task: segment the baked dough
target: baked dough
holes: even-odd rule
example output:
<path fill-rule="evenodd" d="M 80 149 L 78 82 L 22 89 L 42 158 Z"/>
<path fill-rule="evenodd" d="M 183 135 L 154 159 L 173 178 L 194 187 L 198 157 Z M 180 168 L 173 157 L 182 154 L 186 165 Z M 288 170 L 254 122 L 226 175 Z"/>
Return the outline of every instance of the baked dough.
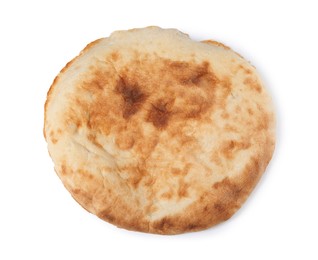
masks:
<path fill-rule="evenodd" d="M 161 234 L 175 234 L 205 229 L 229 218 L 239 209 L 257 183 L 272 157 L 275 140 L 275 129 L 273 108 L 271 100 L 254 67 L 231 49 L 215 41 L 197 42 L 175 29 L 162 29 L 157 26 L 138 29 L 114 32 L 110 37 L 97 40 L 91 43 L 74 59 L 66 65 L 55 79 L 48 93 L 45 108 L 44 134 L 48 144 L 48 149 L 55 166 L 55 170 L 66 188 L 78 203 L 90 212 L 109 222 L 126 229 Z"/>

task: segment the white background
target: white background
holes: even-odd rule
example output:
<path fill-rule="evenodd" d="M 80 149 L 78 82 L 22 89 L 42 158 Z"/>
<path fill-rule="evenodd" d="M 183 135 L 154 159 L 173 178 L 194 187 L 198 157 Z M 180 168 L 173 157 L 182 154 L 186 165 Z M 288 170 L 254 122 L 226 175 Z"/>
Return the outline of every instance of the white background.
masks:
<path fill-rule="evenodd" d="M 318 16 L 315 1 L 166 1 L 89 1 L 0 1 L 0 132 L 0 259 L 201 259 L 318 259 L 318 168 L 318 81 Z M 115 227 L 86 212 L 73 200 L 56 175 L 42 134 L 43 120 L 43 108 L 47 92 L 58 71 L 87 44 L 95 39 L 108 36 L 114 30 L 148 26 L 149 25 L 177 28 L 189 34 L 194 40 L 214 39 L 227 44 L 253 63 L 261 74 L 274 100 L 277 114 L 277 145 L 273 160 L 257 187 L 241 210 L 228 221 L 206 231 L 175 236 L 162 236 L 126 231 Z"/>

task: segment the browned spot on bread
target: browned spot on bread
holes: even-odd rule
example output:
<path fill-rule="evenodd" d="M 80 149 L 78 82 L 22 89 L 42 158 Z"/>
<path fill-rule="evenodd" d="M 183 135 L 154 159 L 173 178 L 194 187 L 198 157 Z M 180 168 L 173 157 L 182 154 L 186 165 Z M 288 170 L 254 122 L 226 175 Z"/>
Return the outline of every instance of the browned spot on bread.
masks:
<path fill-rule="evenodd" d="M 172 168 L 171 171 L 172 174 L 177 175 L 181 175 L 182 174 L 182 170 L 177 168 Z"/>
<path fill-rule="evenodd" d="M 82 177 L 87 179 L 90 180 L 94 179 L 94 176 L 88 171 L 84 169 L 81 168 L 77 170 L 77 173 L 81 175 Z"/>
<path fill-rule="evenodd" d="M 213 153 L 212 151 L 210 158 L 211 162 L 214 162 L 216 165 L 221 166 L 222 164 L 222 160 L 221 155 L 219 151 L 214 151 Z"/>
<path fill-rule="evenodd" d="M 270 116 L 258 105 L 257 104 L 258 108 L 258 109 L 261 114 L 261 120 L 259 120 L 257 125 L 256 128 L 257 131 L 266 131 L 268 129 L 270 122 Z"/>
<path fill-rule="evenodd" d="M 111 223 L 114 223 L 115 219 L 116 220 L 114 216 L 113 215 L 113 214 L 107 212 L 109 211 L 103 211 L 103 212 L 99 214 L 99 217 Z"/>
<path fill-rule="evenodd" d="M 187 103 L 183 113 L 184 115 L 183 117 L 190 119 L 199 119 L 210 109 L 211 109 L 214 104 L 213 96 L 212 91 L 209 98 L 205 98 L 201 96 L 198 95 L 190 98 Z"/>
<path fill-rule="evenodd" d="M 226 112 L 222 112 L 221 117 L 224 119 L 228 119 L 229 117 L 229 113 Z"/>
<path fill-rule="evenodd" d="M 153 176 L 149 175 L 147 175 L 147 177 L 144 182 L 144 185 L 149 187 L 153 186 L 156 180 L 157 179 Z"/>
<path fill-rule="evenodd" d="M 216 216 L 222 221 L 229 219 L 231 216 L 231 212 L 228 210 L 227 205 L 221 202 L 216 202 L 213 206 L 213 211 Z"/>
<path fill-rule="evenodd" d="M 74 124 L 76 126 L 76 130 L 78 130 L 82 125 L 83 118 L 82 120 L 81 115 L 75 109 L 71 108 L 67 111 L 65 111 L 65 120 L 64 125 L 66 126 L 70 126 L 68 125 Z M 77 104 L 76 102 L 75 100 L 75 104 Z"/>
<path fill-rule="evenodd" d="M 145 212 L 147 215 L 151 215 L 152 214 L 159 209 L 154 205 L 156 204 L 148 204 L 145 208 Z"/>
<path fill-rule="evenodd" d="M 57 139 L 54 131 L 52 129 L 49 134 L 51 142 L 54 144 L 56 144 L 58 141 L 58 139 Z"/>
<path fill-rule="evenodd" d="M 185 229 L 188 231 L 194 231 L 198 229 L 199 227 L 200 229 L 200 226 L 196 224 L 191 224 L 187 225 Z"/>
<path fill-rule="evenodd" d="M 232 87 L 232 83 L 230 78 L 229 77 L 225 77 L 221 80 L 220 81 L 220 92 L 221 92 L 218 99 L 218 106 L 222 109 L 224 109 L 226 106 L 227 102 L 227 98 L 231 93 Z M 225 114 L 225 117 L 223 118 L 226 118 L 226 112 L 221 112 Z"/>
<path fill-rule="evenodd" d="M 248 149 L 251 145 L 252 144 L 248 141 L 242 141 L 231 140 L 224 142 L 222 147 L 220 150 L 220 151 L 224 157 L 228 159 L 232 159 L 237 153 L 239 150 L 243 150 Z"/>
<path fill-rule="evenodd" d="M 174 168 L 171 169 L 171 173 L 175 175 L 184 176 L 186 176 L 188 173 L 192 165 L 191 163 L 186 163 L 184 167 L 181 169 L 172 167 Z"/>
<path fill-rule="evenodd" d="M 119 51 L 115 51 L 111 53 L 111 59 L 115 62 L 119 59 L 120 55 L 118 52 Z"/>
<path fill-rule="evenodd" d="M 188 195 L 188 189 L 190 185 L 183 180 L 183 178 L 180 178 L 179 181 L 178 196 L 179 199 L 183 197 L 187 197 Z"/>
<path fill-rule="evenodd" d="M 224 130 L 228 132 L 240 133 L 239 132 L 239 130 L 233 125 L 227 124 L 224 126 Z"/>
<path fill-rule="evenodd" d="M 138 186 L 140 182 L 143 178 L 149 174 L 145 168 L 140 166 L 137 166 L 133 167 L 129 167 L 125 170 L 128 171 L 130 175 L 129 178 L 129 182 L 132 186 L 132 187 L 136 189 Z"/>
<path fill-rule="evenodd" d="M 168 199 L 168 200 L 172 199 L 173 195 L 173 190 L 171 189 L 168 191 L 163 193 L 161 196 L 162 199 Z"/>
<path fill-rule="evenodd" d="M 116 143 L 119 148 L 123 150 L 131 149 L 134 145 L 135 141 L 134 137 L 132 135 L 128 134 L 129 135 L 125 135 L 118 137 L 120 138 L 116 138 Z"/>
<path fill-rule="evenodd" d="M 91 205 L 92 203 L 92 194 L 79 188 L 75 188 L 70 190 L 72 195 L 75 200 L 80 201 L 82 206 L 87 210 L 89 211 L 87 205 Z"/>
<path fill-rule="evenodd" d="M 168 124 L 169 118 L 171 117 L 172 113 L 169 108 L 172 106 L 173 101 L 167 101 L 162 99 L 158 99 L 154 104 L 151 104 L 151 107 L 149 112 L 147 116 L 147 122 L 151 122 L 156 128 L 161 129 L 165 128 Z"/>
<path fill-rule="evenodd" d="M 116 225 L 120 227 L 124 227 L 131 230 L 142 231 L 148 230 L 148 222 L 144 220 L 143 215 L 142 217 L 141 212 L 128 208 L 123 200 L 119 198 L 116 199 L 116 204 L 113 205 L 104 209 L 97 213 L 98 217 L 107 221 L 111 223 L 115 223 Z M 136 218 L 131 218 L 132 214 Z M 123 213 L 120 215 L 117 213 L 119 212 Z"/>
<path fill-rule="evenodd" d="M 120 94 L 124 102 L 123 103 L 123 114 L 122 114 L 125 119 L 129 119 L 132 116 L 138 112 L 142 105 L 145 101 L 147 97 L 147 95 L 141 91 L 140 87 L 135 83 L 129 84 L 124 78 L 120 78 L 120 80 L 118 81 L 115 89 L 118 94 Z"/>
<path fill-rule="evenodd" d="M 64 162 L 61 166 L 61 169 L 60 173 L 65 176 L 66 175 L 68 174 L 67 168 Z"/>
<path fill-rule="evenodd" d="M 99 93 L 98 94 L 105 89 L 108 83 L 108 80 L 109 76 L 108 72 L 103 70 L 103 69 L 92 67 L 91 68 L 91 75 L 90 79 L 82 84 L 82 88 L 89 91 L 90 93 L 95 94 Z"/>
<path fill-rule="evenodd" d="M 214 188 L 217 190 L 223 190 L 221 191 L 226 192 L 233 198 L 238 197 L 242 189 L 242 187 L 240 187 L 236 184 L 230 181 L 231 180 L 227 177 L 221 181 L 214 184 L 213 187 Z"/>
<path fill-rule="evenodd" d="M 243 83 L 248 86 L 251 90 L 258 91 L 256 92 L 260 93 L 262 92 L 262 88 L 256 79 L 250 78 L 252 77 L 247 77 L 244 81 Z"/>
<path fill-rule="evenodd" d="M 252 74 L 252 70 L 249 68 L 248 68 L 245 66 L 241 64 L 238 65 L 238 70 L 240 70 L 244 71 L 245 74 L 250 75 Z"/>
<path fill-rule="evenodd" d="M 172 76 L 176 78 L 178 82 L 182 85 L 191 86 L 203 87 L 204 85 L 208 85 L 211 87 L 215 86 L 215 85 L 218 81 L 217 77 L 211 72 L 209 62 L 205 61 L 198 65 L 194 66 L 191 63 L 187 62 L 172 61 L 168 61 L 167 64 L 167 69 L 171 70 L 172 74 Z"/>
<path fill-rule="evenodd" d="M 250 116 L 251 114 L 251 116 L 254 115 L 254 113 L 252 109 L 250 108 L 247 109 L 247 110 Z"/>
<path fill-rule="evenodd" d="M 155 233 L 164 234 L 176 234 L 182 231 L 183 232 L 195 231 L 203 228 L 205 227 L 200 224 L 202 223 L 184 222 L 184 221 L 181 216 L 170 217 L 166 216 L 168 217 L 163 217 L 163 218 L 154 222 L 151 226 L 151 230 L 157 232 Z"/>
<path fill-rule="evenodd" d="M 168 218 L 170 217 L 165 217 L 160 220 L 155 222 L 153 225 L 154 228 L 159 230 L 163 231 L 172 227 L 173 225 L 174 227 L 174 223 L 172 223 L 170 219 Z"/>
<path fill-rule="evenodd" d="M 92 143 L 95 145 L 100 148 L 103 148 L 103 146 L 98 142 L 95 134 L 94 133 L 90 133 L 87 135 L 87 139 Z"/>

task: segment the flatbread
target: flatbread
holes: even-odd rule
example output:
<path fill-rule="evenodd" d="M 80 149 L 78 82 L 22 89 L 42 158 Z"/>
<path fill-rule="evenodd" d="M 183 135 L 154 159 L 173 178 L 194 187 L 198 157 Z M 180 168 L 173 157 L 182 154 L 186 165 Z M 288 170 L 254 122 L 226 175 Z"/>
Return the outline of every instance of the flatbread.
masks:
<path fill-rule="evenodd" d="M 230 218 L 240 207 L 254 188 L 272 157 L 275 140 L 275 128 L 273 108 L 270 98 L 254 67 L 239 55 L 224 45 L 214 41 L 197 42 L 175 29 L 162 29 L 155 26 L 139 29 L 113 32 L 110 37 L 97 40 L 91 43 L 74 59 L 66 65 L 55 79 L 48 93 L 45 108 L 44 134 L 48 144 L 48 149 L 55 166 L 55 170 L 66 188 L 80 205 L 100 218 L 125 229 L 162 234 L 175 234 L 205 229 Z"/>

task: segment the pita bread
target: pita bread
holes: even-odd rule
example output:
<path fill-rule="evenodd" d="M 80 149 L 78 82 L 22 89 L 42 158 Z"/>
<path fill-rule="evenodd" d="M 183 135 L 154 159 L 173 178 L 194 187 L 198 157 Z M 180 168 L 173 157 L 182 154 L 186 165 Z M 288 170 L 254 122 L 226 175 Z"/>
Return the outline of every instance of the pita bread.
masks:
<path fill-rule="evenodd" d="M 155 26 L 139 29 L 114 32 L 110 37 L 97 40 L 91 43 L 74 59 L 66 65 L 55 79 L 48 93 L 45 108 L 44 134 L 48 144 L 48 149 L 55 165 L 55 170 L 65 186 L 79 204 L 100 218 L 125 229 L 162 234 L 175 234 L 205 229 L 230 218 L 241 206 L 256 185 L 272 156 L 275 141 L 274 128 L 274 115 L 271 100 L 254 67 L 231 49 L 214 41 L 197 42 L 175 29 L 162 29 Z"/>

